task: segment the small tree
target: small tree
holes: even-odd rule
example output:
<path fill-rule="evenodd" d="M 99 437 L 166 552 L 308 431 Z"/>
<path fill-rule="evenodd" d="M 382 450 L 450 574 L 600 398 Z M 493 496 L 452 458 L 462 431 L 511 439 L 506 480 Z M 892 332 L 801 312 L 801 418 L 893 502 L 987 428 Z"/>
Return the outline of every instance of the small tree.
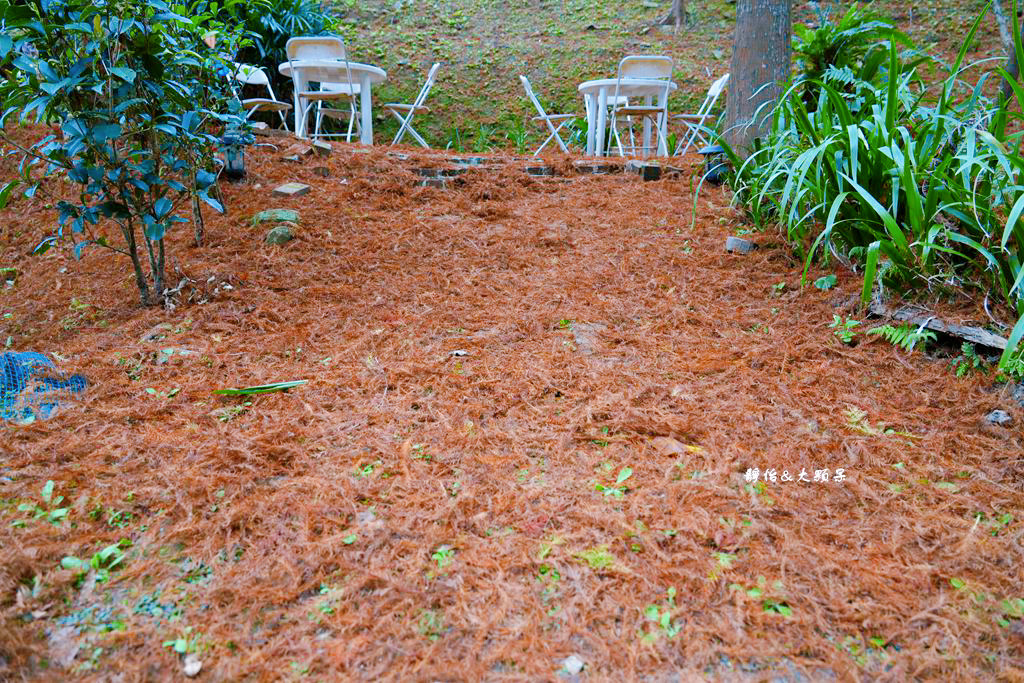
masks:
<path fill-rule="evenodd" d="M 177 14 L 163 0 L 39 0 L 14 6 L 7 0 L 0 0 L 3 24 L 0 36 L 0 65 L 4 77 L 0 87 L 0 100 L 6 105 L 0 123 L 5 141 L 22 150 L 21 177 L 0 189 L 0 206 L 6 204 L 15 188 L 22 185 L 26 196 L 34 195 L 44 177 L 61 172 L 78 187 L 78 198 L 58 197 L 58 237 L 69 227 L 77 258 L 88 244 L 103 247 L 129 257 L 143 306 L 162 302 L 165 297 L 166 233 L 176 223 L 187 222 L 177 214 L 196 197 L 222 212 L 221 203 L 209 195 L 217 179 L 212 170 L 212 151 L 219 140 L 210 129 L 210 123 L 242 122 L 238 115 L 225 113 L 229 96 L 222 59 L 196 50 L 207 27 Z M 13 119 L 57 125 L 58 131 L 29 146 L 18 143 L 5 129 Z M 103 218 L 117 226 L 120 240 L 106 234 Z"/>

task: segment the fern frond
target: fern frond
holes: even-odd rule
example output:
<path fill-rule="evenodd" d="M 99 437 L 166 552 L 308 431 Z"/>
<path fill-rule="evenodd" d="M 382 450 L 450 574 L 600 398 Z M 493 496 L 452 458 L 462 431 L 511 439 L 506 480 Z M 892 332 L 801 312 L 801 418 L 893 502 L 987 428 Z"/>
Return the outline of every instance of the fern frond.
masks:
<path fill-rule="evenodd" d="M 868 334 L 880 335 L 892 345 L 902 348 L 907 352 L 911 352 L 919 342 L 927 344 L 936 340 L 937 336 L 934 332 L 923 327 L 919 327 L 905 323 L 896 326 L 885 324 L 869 330 Z"/>

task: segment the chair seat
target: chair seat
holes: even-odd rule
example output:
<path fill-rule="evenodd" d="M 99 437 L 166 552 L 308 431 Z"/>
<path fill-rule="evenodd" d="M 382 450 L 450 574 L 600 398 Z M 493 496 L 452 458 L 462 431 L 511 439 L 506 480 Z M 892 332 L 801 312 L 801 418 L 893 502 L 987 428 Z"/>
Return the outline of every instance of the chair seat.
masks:
<path fill-rule="evenodd" d="M 300 98 L 312 101 L 323 101 L 349 99 L 355 99 L 355 95 L 341 91 L 299 91 Z"/>
<path fill-rule="evenodd" d="M 655 115 L 660 114 L 665 110 L 661 107 L 655 106 L 631 106 L 614 109 L 614 113 L 618 115 L 636 116 Z"/>
<path fill-rule="evenodd" d="M 273 111 L 284 111 L 292 109 L 292 104 L 266 98 L 253 98 L 242 100 L 243 108 L 252 109 L 258 108 Z"/>

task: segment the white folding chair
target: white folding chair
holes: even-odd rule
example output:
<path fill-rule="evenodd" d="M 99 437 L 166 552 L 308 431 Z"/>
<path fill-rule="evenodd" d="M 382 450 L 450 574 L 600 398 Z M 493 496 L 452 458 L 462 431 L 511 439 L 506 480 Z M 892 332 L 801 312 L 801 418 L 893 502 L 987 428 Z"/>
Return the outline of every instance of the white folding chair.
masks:
<path fill-rule="evenodd" d="M 671 117 L 672 121 L 681 121 L 686 127 L 687 138 L 685 142 L 681 138 L 672 156 L 684 155 L 694 143 L 699 140 L 703 145 L 707 146 L 711 144 L 710 139 L 704 134 L 707 129 L 704 125 L 714 106 L 727 85 L 730 75 L 726 73 L 711 84 L 706 97 L 696 114 L 678 114 Z"/>
<path fill-rule="evenodd" d="M 666 56 L 627 56 L 621 60 L 619 64 L 613 101 L 611 126 L 614 140 L 621 156 L 625 156 L 617 124 L 619 117 L 625 117 L 632 123 L 634 119 L 641 121 L 653 119 L 656 131 L 656 145 L 667 156 L 668 152 L 664 134 L 664 127 L 667 122 L 668 110 L 667 104 L 673 68 L 673 58 Z M 648 97 L 658 97 L 658 104 L 647 105 L 631 104 L 619 104 L 623 79 L 631 82 L 641 81 L 652 86 L 652 92 Z M 647 146 L 643 146 L 644 157 L 647 157 L 649 150 Z M 638 145 L 631 144 L 634 154 Z M 626 83 L 628 88 L 633 83 Z"/>
<path fill-rule="evenodd" d="M 286 52 L 295 84 L 300 110 L 296 115 L 305 120 L 311 107 L 315 104 L 318 110 L 312 138 L 344 135 L 350 141 L 354 121 L 357 121 L 360 87 L 358 83 L 353 83 L 346 48 L 343 40 L 335 36 L 303 36 L 289 39 L 286 44 Z M 299 72 L 294 62 L 312 60 L 344 64 L 345 82 L 337 82 L 338 70 L 322 68 L 304 68 L 306 82 L 315 81 L 319 83 L 319 89 L 301 88 L 297 76 Z M 319 131 L 323 117 L 340 118 L 349 115 L 348 131 L 344 134 L 324 134 Z M 349 105 L 346 110 L 329 107 L 324 107 L 324 103 L 335 103 L 347 101 Z"/>
<path fill-rule="evenodd" d="M 361 86 L 357 83 L 320 82 L 320 92 L 328 99 L 318 101 L 313 138 L 324 137 L 346 137 L 346 142 L 350 142 L 353 132 L 361 135 L 361 124 L 357 104 Z M 322 121 L 324 117 L 336 120 L 343 120 L 348 119 L 348 125 L 346 133 L 321 133 Z M 347 99 L 349 104 L 348 109 L 340 109 L 326 104 L 339 99 Z M 340 93 L 346 97 L 334 97 L 328 93 Z"/>
<path fill-rule="evenodd" d="M 544 121 L 551 134 L 534 153 L 537 157 L 543 149 L 554 139 L 564 153 L 569 151 L 559 134 L 560 130 L 577 116 L 570 114 L 563 114 L 551 115 L 547 114 L 538 100 L 527 77 L 521 74 L 519 77 L 528 96 L 540 116 L 532 117 L 532 121 Z M 555 122 L 560 122 L 556 128 Z"/>
<path fill-rule="evenodd" d="M 285 113 L 293 108 L 292 104 L 278 100 L 273 90 L 268 76 L 262 68 L 247 64 L 233 63 L 233 72 L 229 77 L 229 81 L 232 79 L 244 85 L 261 86 L 266 88 L 270 96 L 269 98 L 255 98 L 241 99 L 242 107 L 247 110 L 246 120 L 258 111 L 263 110 L 277 112 L 282 122 L 284 129 L 288 131 L 287 119 Z M 232 92 L 235 86 L 232 82 Z"/>
<path fill-rule="evenodd" d="M 429 110 L 423 105 L 435 81 L 435 77 L 441 63 L 434 63 L 428 72 L 427 79 L 416 98 L 413 104 L 388 103 L 384 105 L 384 109 L 394 115 L 400 121 L 400 127 L 392 143 L 394 145 L 399 143 L 406 132 L 413 136 L 425 149 L 430 147 L 419 134 L 412 128 L 411 123 L 414 114 L 420 111 L 425 112 Z"/>

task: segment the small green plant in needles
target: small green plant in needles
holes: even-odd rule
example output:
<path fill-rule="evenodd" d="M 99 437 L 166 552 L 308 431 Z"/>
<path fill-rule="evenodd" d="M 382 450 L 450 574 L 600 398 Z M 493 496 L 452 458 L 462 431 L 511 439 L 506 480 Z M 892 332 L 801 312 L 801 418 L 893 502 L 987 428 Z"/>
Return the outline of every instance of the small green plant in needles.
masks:
<path fill-rule="evenodd" d="M 672 622 L 672 614 L 676 607 L 675 600 L 676 590 L 673 586 L 667 589 L 667 597 L 663 607 L 653 603 L 644 608 L 644 616 L 647 621 L 654 622 L 654 629 L 642 634 L 641 643 L 648 645 L 654 644 L 659 638 L 664 637 L 668 639 L 674 639 L 680 632 L 682 627 L 678 621 Z"/>
<path fill-rule="evenodd" d="M 574 321 L 575 320 L 569 319 L 562 319 L 558 321 L 558 327 L 561 329 L 570 329 Z"/>
<path fill-rule="evenodd" d="M 455 552 L 454 548 L 448 545 L 440 545 L 434 552 L 430 558 L 436 562 L 438 570 L 443 570 L 451 564 L 453 560 Z"/>
<path fill-rule="evenodd" d="M 629 467 L 623 467 L 618 473 L 614 486 L 605 486 L 600 483 L 595 483 L 595 490 L 602 493 L 605 496 L 610 496 L 618 499 L 622 499 L 624 495 L 629 489 L 622 485 L 633 475 L 633 470 Z"/>
<path fill-rule="evenodd" d="M 858 321 L 847 318 L 844 319 L 835 314 L 833 321 L 829 327 L 834 330 L 834 334 L 843 344 L 851 344 L 856 334 L 854 328 L 862 323 Z"/>
<path fill-rule="evenodd" d="M 32 514 L 34 520 L 44 520 L 55 526 L 59 526 L 68 514 L 70 508 L 58 506 L 64 500 L 63 496 L 53 497 L 55 483 L 49 479 L 44 485 L 41 491 L 42 506 L 36 503 L 20 503 L 17 508 L 19 512 L 27 512 Z M 15 520 L 11 525 L 17 528 L 23 528 L 26 524 L 26 520 Z"/>
<path fill-rule="evenodd" d="M 825 276 L 815 279 L 814 286 L 823 291 L 831 289 L 837 284 L 837 276 L 833 274 Z"/>
<path fill-rule="evenodd" d="M 444 634 L 444 619 L 443 615 L 439 610 L 433 609 L 426 609 L 421 611 L 417 624 L 417 629 L 418 633 L 432 641 L 437 641 Z"/>
<path fill-rule="evenodd" d="M 180 655 L 192 654 L 198 652 L 202 634 L 199 633 L 193 634 L 193 627 L 185 627 L 177 637 L 163 642 L 163 647 L 169 648 L 174 652 Z"/>
<path fill-rule="evenodd" d="M 983 373 L 987 370 L 987 365 L 983 359 L 979 357 L 975 349 L 974 345 L 968 342 L 963 342 L 961 348 L 961 354 L 951 361 L 951 365 L 957 378 L 962 378 L 970 374 L 978 372 Z"/>
<path fill-rule="evenodd" d="M 612 567 L 616 562 L 615 558 L 609 551 L 607 544 L 604 544 L 576 553 L 575 556 L 582 560 L 593 570 L 600 570 Z"/>
<path fill-rule="evenodd" d="M 72 556 L 66 556 L 60 561 L 60 566 L 65 569 L 76 570 L 74 581 L 76 586 L 80 584 L 90 572 L 95 573 L 97 583 L 109 581 L 111 571 L 119 568 L 127 557 L 121 548 L 131 547 L 131 540 L 123 539 L 117 543 L 109 545 L 92 555 L 91 559 L 85 560 Z"/>

